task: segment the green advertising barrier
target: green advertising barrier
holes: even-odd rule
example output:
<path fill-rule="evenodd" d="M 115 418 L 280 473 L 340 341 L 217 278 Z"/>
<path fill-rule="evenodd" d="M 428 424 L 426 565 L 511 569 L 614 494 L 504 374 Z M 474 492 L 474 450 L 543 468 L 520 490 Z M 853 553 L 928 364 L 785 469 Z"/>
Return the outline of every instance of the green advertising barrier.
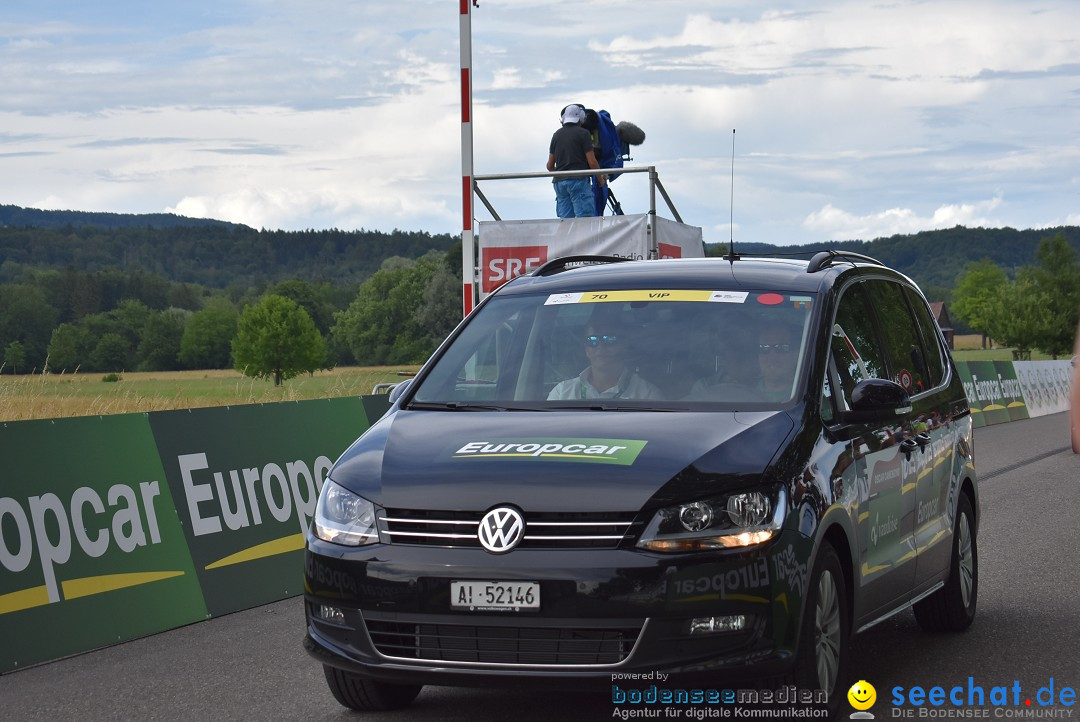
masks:
<path fill-rule="evenodd" d="M 302 589 L 304 533 L 314 512 L 318 492 L 334 460 L 370 424 L 360 398 L 341 398 L 289 404 L 274 404 L 152 413 L 150 423 L 210 615 L 219 615 L 298 594 Z"/>
<path fill-rule="evenodd" d="M 208 611 L 145 414 L 0 424 L 0 601 L 0 671 L 7 671 L 205 619 Z"/>
<path fill-rule="evenodd" d="M 313 512 L 318 492 L 333 461 L 389 407 L 386 395 L 259 405 L 0 424 L 0 649 L 0 673 L 170 629 L 218 615 L 296 595 L 302 592 L 303 534 Z"/>
<path fill-rule="evenodd" d="M 1008 361 L 955 362 L 971 407 L 974 426 L 978 427 L 1029 418 L 1022 390 L 1012 363 Z"/>

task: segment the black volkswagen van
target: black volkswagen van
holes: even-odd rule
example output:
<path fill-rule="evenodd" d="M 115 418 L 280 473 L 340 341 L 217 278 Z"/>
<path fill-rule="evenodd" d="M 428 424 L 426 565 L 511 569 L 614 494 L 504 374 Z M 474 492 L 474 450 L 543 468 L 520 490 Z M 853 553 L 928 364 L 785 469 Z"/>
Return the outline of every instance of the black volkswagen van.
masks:
<path fill-rule="evenodd" d="M 969 408 L 961 382 L 923 296 L 911 280 L 862 255 L 822 252 L 809 261 L 731 258 L 636 261 L 590 257 L 559 259 L 504 285 L 463 322 L 408 384 L 394 390 L 391 409 L 341 456 L 322 487 L 306 550 L 306 650 L 323 664 L 333 696 L 350 709 L 390 709 L 408 705 L 425 685 L 516 685 L 525 681 L 584 684 L 607 690 L 614 673 L 665 673 L 725 689 L 740 682 L 798 686 L 835 709 L 851 681 L 846 670 L 848 637 L 911 606 L 924 629 L 960 631 L 970 624 L 976 611 L 978 498 Z"/>

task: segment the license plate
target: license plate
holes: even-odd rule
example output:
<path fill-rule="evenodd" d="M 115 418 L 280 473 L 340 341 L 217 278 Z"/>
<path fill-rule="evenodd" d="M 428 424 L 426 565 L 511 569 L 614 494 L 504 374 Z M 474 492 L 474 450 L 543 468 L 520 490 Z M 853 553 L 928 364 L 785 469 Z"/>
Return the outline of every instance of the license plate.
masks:
<path fill-rule="evenodd" d="M 540 608 L 540 589 L 538 583 L 532 582 L 455 581 L 451 581 L 451 608 L 478 611 L 516 611 Z"/>

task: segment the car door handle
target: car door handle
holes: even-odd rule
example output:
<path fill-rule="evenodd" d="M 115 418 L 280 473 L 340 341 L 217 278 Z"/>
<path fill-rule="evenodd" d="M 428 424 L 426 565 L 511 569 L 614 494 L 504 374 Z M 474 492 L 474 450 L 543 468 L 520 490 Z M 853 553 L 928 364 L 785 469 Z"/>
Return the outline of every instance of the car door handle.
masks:
<path fill-rule="evenodd" d="M 931 443 L 931 438 L 929 434 L 925 432 L 919 432 L 915 437 L 915 441 L 919 447 L 924 447 Z"/>

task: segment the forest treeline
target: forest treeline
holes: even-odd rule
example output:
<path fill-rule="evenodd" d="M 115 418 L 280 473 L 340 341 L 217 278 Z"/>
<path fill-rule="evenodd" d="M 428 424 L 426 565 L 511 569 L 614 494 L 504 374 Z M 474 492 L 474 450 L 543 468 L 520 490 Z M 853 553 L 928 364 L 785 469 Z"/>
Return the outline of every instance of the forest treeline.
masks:
<path fill-rule="evenodd" d="M 385 259 L 394 256 L 417 258 L 430 250 L 447 251 L 460 241 L 455 235 L 400 231 L 384 232 L 360 230 L 259 231 L 243 225 L 178 217 L 166 214 L 134 215 L 64 211 L 40 211 L 0 205 L 0 283 L 22 283 L 32 271 L 47 269 L 93 272 L 109 270 L 148 272 L 170 281 L 219 288 L 256 285 L 291 279 L 338 284 L 357 284 L 373 274 Z"/>
<path fill-rule="evenodd" d="M 47 211 L 0 205 L 0 369 L 3 373 L 148 370 L 231 367 L 237 363 L 234 342 L 243 314 L 271 296 L 283 297 L 299 308 L 322 338 L 321 351 L 304 362 L 331 365 L 417 363 L 423 361 L 460 319 L 460 239 L 453 235 L 397 231 L 267 231 L 225 222 L 183 218 L 167 214 L 141 215 Z M 958 280 L 973 263 L 989 263 L 1030 289 L 1033 283 L 1023 270 L 1035 264 L 1040 244 L 1052 236 L 1058 240 L 1058 266 L 1069 252 L 1080 252 L 1080 227 L 1037 230 L 955 228 L 873 240 L 786 246 L 735 243 L 737 253 L 807 257 L 820 249 L 842 249 L 870 255 L 914 278 L 932 300 L 952 301 Z M 727 252 L 726 243 L 707 247 L 711 256 Z"/>

